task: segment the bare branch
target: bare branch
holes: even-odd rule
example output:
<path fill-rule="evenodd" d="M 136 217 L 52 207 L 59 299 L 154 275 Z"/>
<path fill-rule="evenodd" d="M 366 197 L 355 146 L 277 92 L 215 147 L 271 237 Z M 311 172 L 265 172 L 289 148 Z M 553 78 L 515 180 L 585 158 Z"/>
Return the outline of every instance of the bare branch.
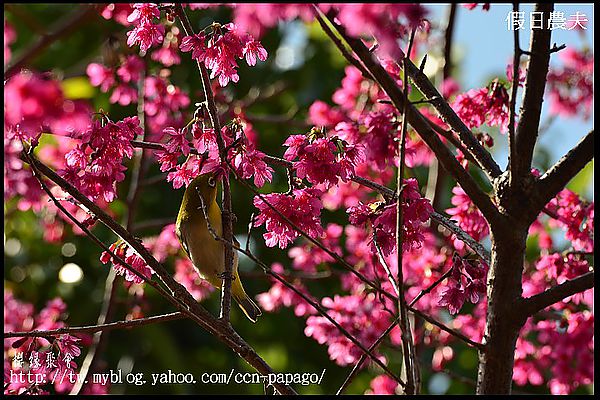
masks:
<path fill-rule="evenodd" d="M 346 378 L 342 385 L 335 394 L 340 396 L 346 389 L 356 375 L 362 365 L 367 358 L 367 354 L 363 354 L 358 361 L 354 366 L 349 374 Z M 393 329 L 396 325 L 398 321 L 394 320 L 390 325 L 378 338 L 369 348 L 369 351 L 374 351 L 378 345 L 382 342 Z"/>
<path fill-rule="evenodd" d="M 584 168 L 586 164 L 592 160 L 594 156 L 594 130 L 591 130 L 586 136 L 581 139 L 577 145 L 573 148 L 546 172 L 535 184 L 532 193 L 534 204 L 536 210 L 542 210 L 549 201 L 560 192 L 575 175 Z"/>
<path fill-rule="evenodd" d="M 513 147 L 514 155 L 511 159 L 511 186 L 516 187 L 521 184 L 522 179 L 530 173 L 534 148 L 537 140 L 546 80 L 549 67 L 551 29 L 532 29 L 530 43 L 529 58 L 521 111 L 515 137 L 515 142 Z M 553 9 L 553 3 L 536 3 L 535 12 L 543 12 L 542 21 L 545 27 Z M 512 176 L 513 169 L 516 175 Z"/>
<path fill-rule="evenodd" d="M 65 334 L 87 333 L 117 329 L 124 329 L 148 325 L 150 324 L 169 321 L 182 319 L 187 317 L 183 312 L 174 312 L 167 314 L 130 320 L 121 321 L 104 324 L 75 327 L 68 327 L 51 330 L 38 330 L 23 332 L 4 332 L 4 338 L 21 337 L 50 337 Z"/>
<path fill-rule="evenodd" d="M 595 287 L 594 286 L 594 272 L 592 271 L 584 274 L 576 278 L 566 281 L 543 292 L 528 298 L 521 299 L 522 305 L 520 313 L 523 318 L 526 318 L 560 301 L 565 298 Z"/>
<path fill-rule="evenodd" d="M 411 54 L 416 31 L 416 27 L 412 29 L 407 51 L 403 61 L 404 106 L 402 110 L 402 114 L 401 137 L 398 145 L 399 163 L 397 174 L 396 191 L 396 239 L 397 269 L 398 311 L 400 315 L 400 322 L 399 326 L 401 330 L 404 364 L 406 369 L 407 383 L 405 389 L 405 394 L 418 394 L 420 378 L 417 372 L 417 360 L 415 354 L 414 344 L 410 322 L 408 317 L 406 299 L 404 293 L 403 260 L 403 236 L 404 228 L 403 224 L 402 193 L 404 187 L 403 182 L 406 147 L 407 121 L 407 108 L 409 104 L 408 95 L 409 86 L 408 81 L 407 65 Z"/>
<path fill-rule="evenodd" d="M 513 63 L 513 75 L 510 99 L 509 110 L 508 138 L 509 152 L 508 165 L 509 167 L 511 180 L 516 176 L 517 172 L 516 167 L 517 163 L 511 160 L 516 160 L 517 156 L 515 138 L 515 128 L 516 100 L 519 84 L 519 72 L 520 60 L 522 53 L 519 40 L 519 29 L 513 29 L 513 44 L 514 48 Z M 519 10 L 519 6 L 518 2 L 513 2 L 513 14 L 516 15 Z"/>

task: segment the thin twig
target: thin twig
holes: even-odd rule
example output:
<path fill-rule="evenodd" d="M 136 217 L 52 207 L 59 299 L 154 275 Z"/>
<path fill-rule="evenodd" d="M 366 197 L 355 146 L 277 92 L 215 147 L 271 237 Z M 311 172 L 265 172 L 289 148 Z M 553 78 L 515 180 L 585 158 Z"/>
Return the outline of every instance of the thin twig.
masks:
<path fill-rule="evenodd" d="M 419 390 L 419 378 L 417 372 L 417 362 L 415 354 L 414 344 L 410 322 L 408 316 L 404 291 L 403 262 L 403 229 L 404 217 L 402 205 L 402 194 L 404 187 L 403 183 L 406 149 L 407 119 L 407 108 L 409 104 L 408 95 L 409 90 L 407 64 L 411 54 L 416 30 L 416 26 L 411 33 L 406 54 L 403 61 L 404 106 L 402 112 L 401 135 L 398 146 L 399 160 L 397 175 L 396 190 L 396 242 L 397 266 L 397 280 L 398 300 L 397 304 L 400 317 L 399 329 L 401 329 L 403 352 L 403 356 L 407 379 L 407 384 L 405 388 L 405 394 L 418 394 Z"/>
<path fill-rule="evenodd" d="M 360 369 L 367 357 L 367 354 L 362 354 L 357 363 L 355 364 L 350 373 L 346 378 L 341 386 L 336 393 L 336 395 L 341 395 L 346 389 L 352 381 Z M 390 325 L 378 338 L 369 348 L 369 351 L 374 351 L 377 347 L 393 329 L 397 323 L 397 319 L 390 324 Z"/>
<path fill-rule="evenodd" d="M 104 324 L 100 324 L 88 326 L 72 327 L 68 327 L 51 330 L 38 330 L 22 332 L 4 332 L 4 338 L 21 337 L 50 337 L 65 334 L 73 335 L 79 333 L 88 333 L 118 329 L 124 329 L 148 325 L 150 324 L 169 321 L 182 319 L 188 317 L 181 312 L 172 312 L 172 313 L 161 315 L 136 319 L 115 322 Z"/>
<path fill-rule="evenodd" d="M 445 279 L 452 273 L 452 268 L 450 268 L 439 278 L 429 286 L 426 288 L 420 291 L 418 295 L 410 302 L 409 306 L 413 306 L 425 295 L 429 293 Z"/>

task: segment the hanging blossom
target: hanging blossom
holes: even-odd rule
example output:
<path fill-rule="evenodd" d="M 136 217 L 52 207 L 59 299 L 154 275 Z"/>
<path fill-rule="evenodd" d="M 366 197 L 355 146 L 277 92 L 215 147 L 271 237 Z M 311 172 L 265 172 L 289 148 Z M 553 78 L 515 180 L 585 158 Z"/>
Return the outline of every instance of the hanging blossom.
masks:
<path fill-rule="evenodd" d="M 253 177 L 254 185 L 260 188 L 267 182 L 271 182 L 274 170 L 264 162 L 265 154 L 255 149 L 253 145 L 249 144 L 237 149 L 233 162 L 235 169 L 242 179 L 248 179 Z"/>
<path fill-rule="evenodd" d="M 164 26 L 154 23 L 154 18 L 160 18 L 160 11 L 157 3 L 135 3 L 133 6 L 133 12 L 127 17 L 127 21 L 134 26 L 133 30 L 127 32 L 127 44 L 131 47 L 139 44 L 141 51 L 145 52 L 151 47 L 162 43 L 165 31 Z"/>
<path fill-rule="evenodd" d="M 367 222 L 371 224 L 374 230 L 371 240 L 373 252 L 377 252 L 376 244 L 380 247 L 384 255 L 387 256 L 396 251 L 396 224 L 397 204 L 386 205 L 381 202 L 374 202 L 369 204 L 360 203 L 356 206 L 347 209 L 350 222 L 356 225 L 361 225 Z M 421 247 L 424 237 L 424 230 L 423 223 L 428 221 L 433 210 L 429 200 L 421 196 L 416 179 L 412 178 L 403 180 L 402 200 L 403 226 L 402 243 L 403 251 L 408 251 L 412 249 Z"/>
<path fill-rule="evenodd" d="M 227 85 L 229 81 L 238 82 L 239 80 L 237 59 L 244 58 L 249 66 L 255 66 L 257 59 L 265 61 L 267 57 L 267 52 L 261 44 L 250 35 L 239 30 L 233 22 L 225 25 L 214 24 L 212 34 L 206 43 L 207 38 L 204 33 L 200 33 L 182 38 L 180 49 L 184 52 L 192 51 L 192 58 L 199 62 L 203 62 L 207 68 L 211 70 L 210 79 L 218 77 L 219 84 L 223 87 Z"/>
<path fill-rule="evenodd" d="M 288 148 L 284 154 L 284 158 L 289 161 L 296 160 L 292 164 L 298 178 L 306 178 L 311 184 L 324 184 L 327 188 L 336 184 L 340 178 L 346 183 L 354 174 L 354 169 L 357 164 L 364 161 L 364 151 L 362 146 L 354 146 L 335 137 L 326 138 L 319 135 L 315 129 L 309 135 L 291 135 L 284 143 Z"/>
<path fill-rule="evenodd" d="M 124 157 L 132 158 L 133 154 L 132 140 L 142 134 L 139 119 L 135 117 L 127 117 L 118 122 L 104 121 L 107 117 L 103 116 L 101 120 L 93 121 L 89 128 L 78 138 L 82 141 L 78 146 L 65 155 L 66 166 L 57 172 L 77 188 L 85 195 L 94 200 L 102 198 L 107 202 L 113 201 L 117 196 L 116 183 L 124 180 L 126 167 L 122 164 Z"/>
<path fill-rule="evenodd" d="M 509 96 L 505 87 L 495 79 L 488 87 L 477 89 L 472 89 L 467 92 L 457 96 L 451 105 L 458 115 L 465 123 L 470 128 L 477 128 L 484 124 L 491 126 L 498 126 L 501 132 L 505 134 L 508 130 L 509 114 Z"/>
<path fill-rule="evenodd" d="M 551 68 L 548 74 L 548 82 L 547 89 L 550 100 L 550 113 L 566 117 L 572 117 L 580 115 L 586 120 L 592 116 L 593 97 L 594 93 L 593 87 L 594 69 L 594 56 L 592 51 L 588 50 L 579 50 L 568 48 L 558 54 L 564 65 L 560 68 Z"/>
<path fill-rule="evenodd" d="M 100 261 L 104 264 L 111 263 L 116 273 L 125 277 L 126 281 L 138 284 L 143 283 L 144 279 L 132 272 L 132 269 L 147 279 L 151 279 L 154 272 L 152 268 L 148 266 L 144 260 L 126 243 L 122 241 L 119 241 L 112 244 L 109 248 L 113 253 L 125 261 L 128 266 L 123 264 L 106 251 L 101 254 Z"/>
<path fill-rule="evenodd" d="M 558 218 L 557 220 L 551 219 L 550 224 L 561 228 L 566 231 L 565 238 L 570 241 L 574 249 L 578 251 L 585 251 L 589 252 L 593 251 L 594 225 L 594 202 L 588 202 L 584 201 L 575 193 L 568 189 L 562 189 L 555 198 L 551 200 L 547 206 Z"/>
<path fill-rule="evenodd" d="M 439 298 L 439 305 L 443 307 L 448 307 L 450 314 L 457 314 L 460 310 L 466 300 L 476 305 L 482 297 L 483 298 L 486 292 L 486 285 L 487 265 L 476 260 L 470 260 L 461 258 L 456 252 L 452 260 L 452 271 L 449 276 L 446 284 Z"/>
<path fill-rule="evenodd" d="M 278 213 L 280 213 L 310 236 L 314 238 L 319 237 L 324 233 L 320 221 L 320 213 L 323 206 L 320 198 L 322 191 L 316 188 L 294 189 L 291 194 L 273 193 L 254 197 L 253 204 L 258 208 L 259 212 L 254 221 L 254 226 L 260 226 L 264 224 L 267 231 L 263 236 L 268 247 L 278 246 L 283 249 L 296 238 L 300 236 L 299 232 Z M 280 212 L 276 212 L 273 208 Z"/>

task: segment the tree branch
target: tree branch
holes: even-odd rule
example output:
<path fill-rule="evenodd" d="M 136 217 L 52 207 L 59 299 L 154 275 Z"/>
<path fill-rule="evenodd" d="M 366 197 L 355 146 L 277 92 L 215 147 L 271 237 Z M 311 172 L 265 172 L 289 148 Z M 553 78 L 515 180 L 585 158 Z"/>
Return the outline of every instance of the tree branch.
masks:
<path fill-rule="evenodd" d="M 100 324 L 88 326 L 72 327 L 68 327 L 51 330 L 38 330 L 23 332 L 4 332 L 4 338 L 21 337 L 50 337 L 65 334 L 89 333 L 94 332 L 136 327 L 162 322 L 182 319 L 187 317 L 183 312 L 174 312 L 168 314 L 123 321 L 114 322 L 105 324 Z"/>
<path fill-rule="evenodd" d="M 522 53 L 520 46 L 519 35 L 519 29 L 513 29 L 513 44 L 514 48 L 513 63 L 513 75 L 509 107 L 508 144 L 509 150 L 508 167 L 510 171 L 511 182 L 517 174 L 517 170 L 516 167 L 517 163 L 512 161 L 517 159 L 517 154 L 516 150 L 515 137 L 516 98 L 519 85 L 519 70 L 520 60 Z M 518 2 L 513 2 L 513 15 L 517 15 L 519 8 Z"/>
<path fill-rule="evenodd" d="M 527 68 L 527 73 L 519 122 L 515 135 L 514 156 L 511 161 L 515 175 L 511 177 L 511 186 L 516 187 L 520 185 L 524 177 L 530 174 L 534 148 L 537 140 L 546 80 L 549 67 L 551 29 L 531 29 L 530 48 L 529 52 L 530 56 Z M 553 8 L 553 3 L 538 3 L 535 8 L 535 12 L 543 12 L 542 20 L 545 27 Z"/>
<path fill-rule="evenodd" d="M 366 359 L 368 354 L 363 353 L 357 363 L 355 364 L 350 373 L 346 378 L 342 385 L 335 394 L 340 396 L 346 389 L 358 372 L 360 368 Z M 369 351 L 374 351 L 377 347 L 393 329 L 397 325 L 397 320 L 391 323 L 388 327 L 369 348 Z"/>
<path fill-rule="evenodd" d="M 592 288 L 594 287 L 594 272 L 592 271 L 584 274 L 573 279 L 566 281 L 543 292 L 528 298 L 521 299 L 522 307 L 518 307 L 521 309 L 520 315 L 524 318 L 531 316 L 540 311 L 568 297 Z"/>
<path fill-rule="evenodd" d="M 591 130 L 586 136 L 581 139 L 577 145 L 573 148 L 536 181 L 532 191 L 534 202 L 535 210 L 542 210 L 550 200 L 558 194 L 577 173 L 583 169 L 587 163 L 591 161 L 594 157 L 594 130 Z"/>
<path fill-rule="evenodd" d="M 407 65 L 409 61 L 412 50 L 416 28 L 413 28 L 410 37 L 406 55 L 403 60 L 404 105 L 402 112 L 401 135 L 398 145 L 399 160 L 398 165 L 396 188 L 396 230 L 397 279 L 398 299 L 397 305 L 400 318 L 399 327 L 401 330 L 404 363 L 406 371 L 407 381 L 405 389 L 405 394 L 418 394 L 419 383 L 420 379 L 417 372 L 417 362 L 410 323 L 408 316 L 406 299 L 404 293 L 403 256 L 403 236 L 404 228 L 403 224 L 402 193 L 404 186 L 403 181 L 406 150 L 407 119 L 408 95 L 409 86 L 408 82 Z"/>

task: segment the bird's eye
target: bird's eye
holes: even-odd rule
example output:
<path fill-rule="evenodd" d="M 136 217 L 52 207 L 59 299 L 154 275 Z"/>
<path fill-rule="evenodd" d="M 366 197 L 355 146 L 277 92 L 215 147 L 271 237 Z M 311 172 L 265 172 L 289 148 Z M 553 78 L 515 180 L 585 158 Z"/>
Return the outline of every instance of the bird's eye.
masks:
<path fill-rule="evenodd" d="M 208 180 L 208 185 L 212 187 L 215 187 L 216 183 L 215 179 L 212 177 L 211 176 Z"/>

